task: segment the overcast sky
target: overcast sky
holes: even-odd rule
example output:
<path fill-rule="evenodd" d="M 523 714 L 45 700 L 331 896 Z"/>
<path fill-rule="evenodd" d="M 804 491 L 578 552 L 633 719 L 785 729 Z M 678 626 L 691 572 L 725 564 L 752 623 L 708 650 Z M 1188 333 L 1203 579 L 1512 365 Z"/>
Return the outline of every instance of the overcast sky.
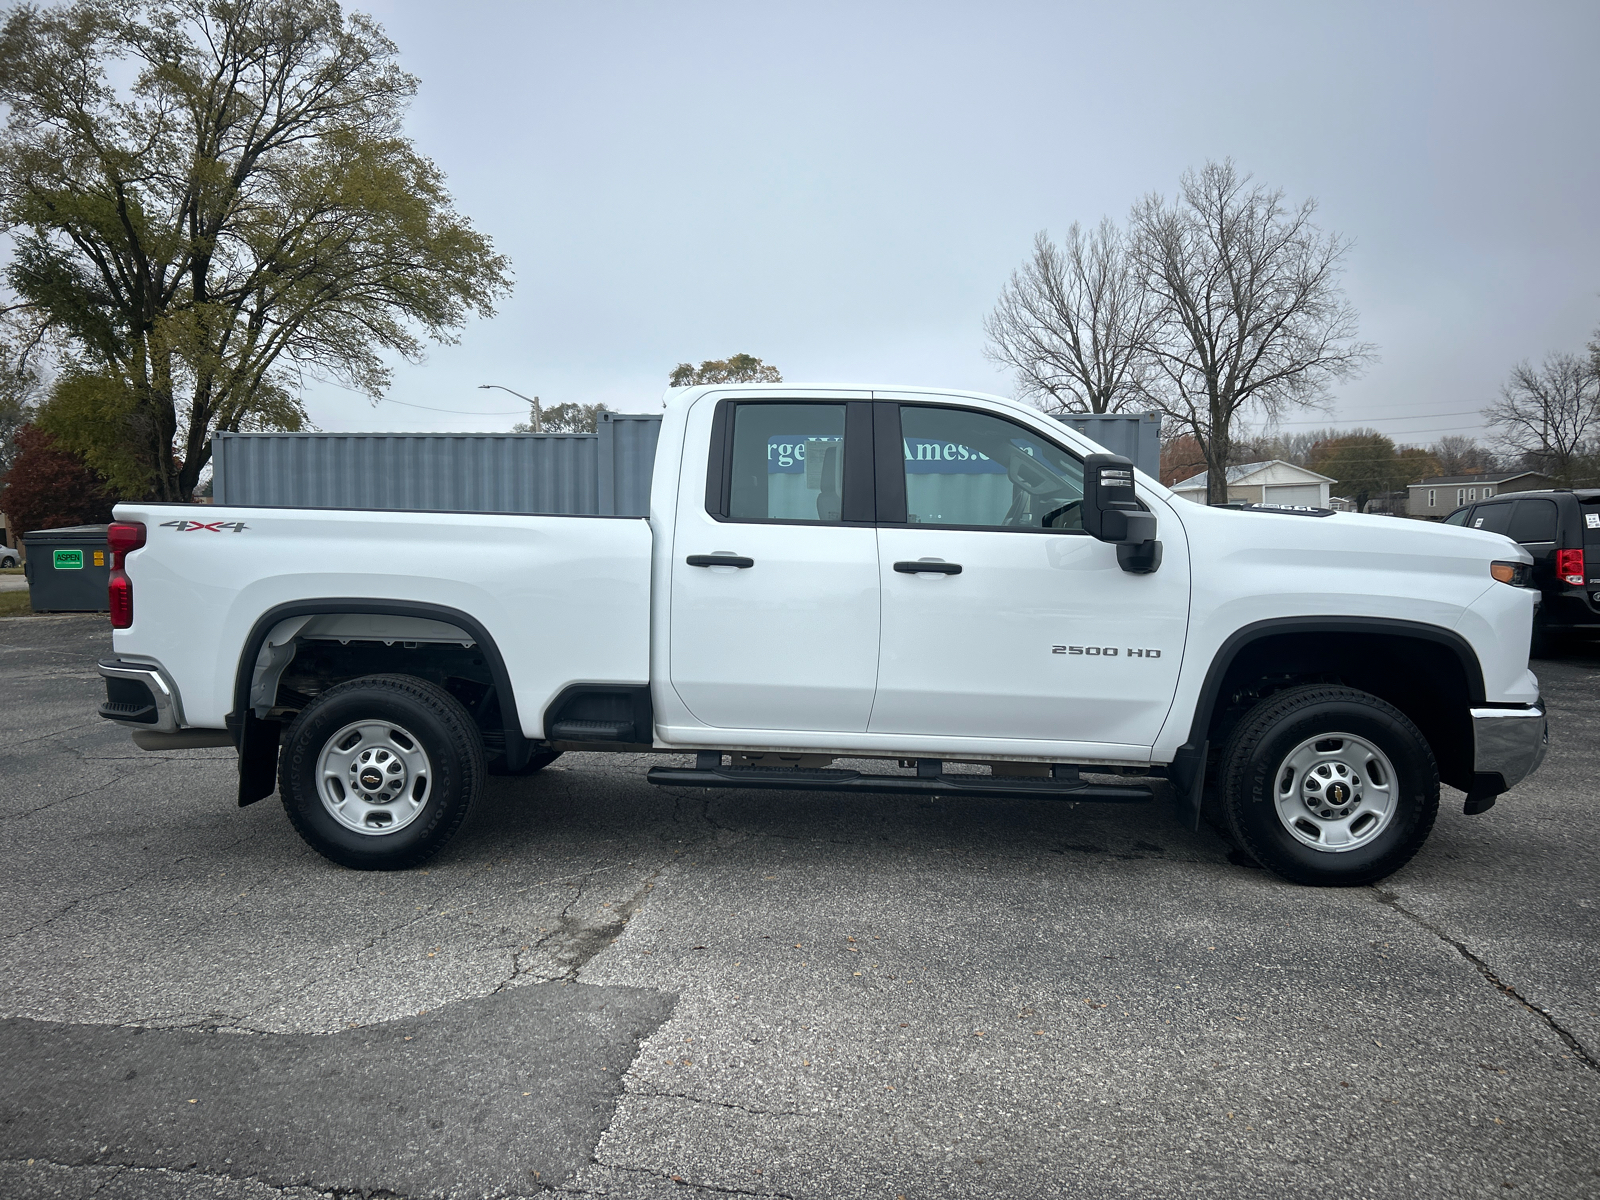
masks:
<path fill-rule="evenodd" d="M 1345 285 L 1381 360 L 1334 395 L 1331 416 L 1296 415 L 1299 426 L 1371 423 L 1407 443 L 1480 428 L 1477 415 L 1517 360 L 1582 349 L 1600 323 L 1600 96 L 1595 80 L 1600 3 L 1081 4 L 789 3 L 452 3 L 391 0 L 357 5 L 379 18 L 421 86 L 408 126 L 418 146 L 445 170 L 460 208 L 513 260 L 517 288 L 495 319 L 469 324 L 459 345 L 434 349 L 423 366 L 398 365 L 390 399 L 378 405 L 326 383 L 310 387 L 310 416 L 324 430 L 494 430 L 522 418 L 516 399 L 475 385 L 498 383 L 552 403 L 601 401 L 621 411 L 656 409 L 672 365 L 748 351 L 779 367 L 787 380 L 914 383 L 1012 394 L 1012 380 L 984 359 L 981 322 L 1036 233 L 1123 215 L 1144 192 L 1172 192 L 1183 169 L 1225 156 L 1295 200 L 1317 198 L 1321 226 L 1353 238 Z"/>

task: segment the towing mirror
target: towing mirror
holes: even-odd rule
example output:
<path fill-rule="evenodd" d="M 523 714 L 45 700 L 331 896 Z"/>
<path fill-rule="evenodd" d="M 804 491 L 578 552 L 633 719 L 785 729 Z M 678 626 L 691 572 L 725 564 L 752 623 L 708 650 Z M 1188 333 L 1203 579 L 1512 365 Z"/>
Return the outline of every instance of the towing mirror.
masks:
<path fill-rule="evenodd" d="M 1157 518 L 1142 507 L 1135 493 L 1133 463 L 1122 455 L 1094 454 L 1084 459 L 1084 494 L 1082 504 L 1082 520 L 1085 530 L 1100 541 L 1117 544 L 1119 566 L 1131 573 L 1152 573 L 1160 566 L 1162 544 L 1156 540 Z"/>

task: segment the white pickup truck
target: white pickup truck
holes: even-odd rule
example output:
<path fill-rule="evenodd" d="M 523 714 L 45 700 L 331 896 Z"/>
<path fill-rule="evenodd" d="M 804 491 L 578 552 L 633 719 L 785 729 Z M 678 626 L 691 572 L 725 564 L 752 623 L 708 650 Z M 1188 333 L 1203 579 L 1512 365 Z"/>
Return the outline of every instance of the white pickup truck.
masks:
<path fill-rule="evenodd" d="M 567 750 L 693 754 L 695 766 L 656 765 L 647 778 L 664 785 L 1138 802 L 1169 788 L 1186 822 L 1208 807 L 1248 854 L 1288 879 L 1309 884 L 1361 884 L 1389 875 L 1417 852 L 1435 822 L 1441 780 L 1466 793 L 1466 812 L 1482 812 L 1543 760 L 1548 727 L 1527 655 L 1535 603 L 1525 551 L 1502 536 L 1427 523 L 1303 509 L 1197 507 L 1037 410 L 996 397 L 933 390 L 781 385 L 701 387 L 669 394 L 646 518 L 120 504 L 111 530 L 113 646 L 101 715 L 129 726 L 142 747 L 236 746 L 241 806 L 278 791 L 294 828 L 327 858 L 355 868 L 409 868 L 445 845 L 492 773 L 529 774 Z"/>

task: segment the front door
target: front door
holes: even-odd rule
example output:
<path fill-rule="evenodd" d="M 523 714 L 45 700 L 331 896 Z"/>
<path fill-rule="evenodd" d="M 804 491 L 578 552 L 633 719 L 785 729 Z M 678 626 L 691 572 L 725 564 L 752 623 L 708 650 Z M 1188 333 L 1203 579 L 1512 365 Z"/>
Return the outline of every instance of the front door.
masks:
<path fill-rule="evenodd" d="M 879 592 L 876 535 L 871 522 L 870 402 L 722 400 L 717 406 L 703 505 L 695 481 L 687 480 L 680 494 L 671 568 L 670 678 L 673 690 L 693 717 L 708 726 L 738 730 L 864 732 L 871 708 L 878 664 Z"/>
<path fill-rule="evenodd" d="M 883 613 L 879 676 L 871 733 L 1085 742 L 1143 747 L 1152 745 L 1170 708 L 1183 649 L 1189 596 L 1188 559 L 1182 528 L 1175 519 L 1161 519 L 1164 560 L 1157 573 L 1137 576 L 1120 570 L 1115 549 L 1081 531 L 1082 463 L 1073 453 L 999 414 L 942 406 L 906 404 L 898 408 L 901 467 L 889 489 L 904 488 L 904 520 L 879 524 L 879 550 Z M 899 496 L 880 491 L 880 516 L 898 516 Z M 879 423 L 880 438 L 893 428 L 892 415 Z M 880 478 L 894 459 L 879 453 Z"/>

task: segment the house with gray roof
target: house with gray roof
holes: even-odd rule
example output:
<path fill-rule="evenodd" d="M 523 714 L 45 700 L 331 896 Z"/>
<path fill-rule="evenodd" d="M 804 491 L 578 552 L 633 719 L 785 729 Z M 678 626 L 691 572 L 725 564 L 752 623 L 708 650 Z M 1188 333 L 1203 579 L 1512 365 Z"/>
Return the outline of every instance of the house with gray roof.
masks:
<path fill-rule="evenodd" d="M 1439 520 L 1463 505 L 1509 492 L 1545 489 L 1551 484 L 1549 476 L 1533 471 L 1520 471 L 1428 478 L 1409 484 L 1407 512 L 1411 517 Z"/>
<path fill-rule="evenodd" d="M 1329 487 L 1337 480 L 1282 460 L 1268 460 L 1227 468 L 1228 502 L 1288 504 L 1327 508 L 1330 500 Z M 1172 485 L 1172 490 L 1181 497 L 1203 505 L 1207 502 L 1207 472 Z"/>

